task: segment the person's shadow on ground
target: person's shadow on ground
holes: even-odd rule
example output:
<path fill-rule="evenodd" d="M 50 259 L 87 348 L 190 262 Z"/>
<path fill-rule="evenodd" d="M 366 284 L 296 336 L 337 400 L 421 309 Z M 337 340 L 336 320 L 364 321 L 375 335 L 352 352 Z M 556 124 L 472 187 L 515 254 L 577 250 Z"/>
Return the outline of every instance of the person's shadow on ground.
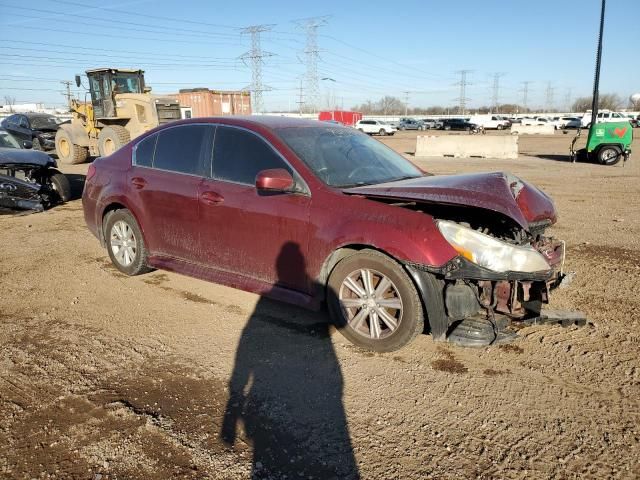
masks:
<path fill-rule="evenodd" d="M 230 391 L 220 436 L 227 446 L 233 446 L 239 435 L 250 444 L 253 451 L 253 465 L 252 478 L 358 479 L 359 475 L 351 443 L 342 400 L 343 390 L 343 378 L 329 335 L 329 324 L 317 316 L 261 298 L 243 331 L 237 350 L 234 369 L 230 382 Z M 276 266 L 280 279 L 283 272 L 294 268 L 306 271 L 304 258 L 297 244 L 287 243 L 281 249 Z"/>

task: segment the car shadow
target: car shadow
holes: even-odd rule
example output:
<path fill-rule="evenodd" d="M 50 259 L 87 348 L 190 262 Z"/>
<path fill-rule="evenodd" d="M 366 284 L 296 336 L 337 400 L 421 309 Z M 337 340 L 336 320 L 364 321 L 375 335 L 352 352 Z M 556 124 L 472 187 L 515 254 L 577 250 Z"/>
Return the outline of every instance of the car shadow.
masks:
<path fill-rule="evenodd" d="M 261 297 L 243 330 L 236 352 L 234 369 L 229 384 L 229 396 L 220 433 L 221 439 L 230 449 L 240 441 L 249 445 L 253 452 L 251 479 L 281 478 L 359 479 L 359 473 L 352 447 L 343 402 L 344 383 L 339 363 L 330 338 L 329 325 L 324 316 L 281 304 Z M 299 269 L 305 270 L 304 256 L 296 243 L 287 243 L 282 248 L 276 262 L 278 278 L 285 278 L 284 272 Z"/>
<path fill-rule="evenodd" d="M 571 162 L 571 156 L 568 154 L 537 154 L 533 155 L 529 154 L 524 154 L 526 155 L 538 158 L 547 160 L 551 160 L 561 162 Z"/>

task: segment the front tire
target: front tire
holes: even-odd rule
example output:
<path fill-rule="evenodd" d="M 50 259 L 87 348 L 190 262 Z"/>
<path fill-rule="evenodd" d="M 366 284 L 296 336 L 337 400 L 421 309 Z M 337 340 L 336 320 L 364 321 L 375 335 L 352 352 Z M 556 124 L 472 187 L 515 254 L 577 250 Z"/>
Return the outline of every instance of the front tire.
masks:
<path fill-rule="evenodd" d="M 342 334 L 355 345 L 364 349 L 380 352 L 388 352 L 398 350 L 412 341 L 424 328 L 424 314 L 419 295 L 412 281 L 399 263 L 378 251 L 366 249 L 344 259 L 337 264 L 330 275 L 327 287 L 328 305 L 331 319 Z"/>
<path fill-rule="evenodd" d="M 380 129 L 379 131 L 379 135 L 381 136 L 385 136 L 386 135 L 386 131 L 384 129 Z"/>
<path fill-rule="evenodd" d="M 101 156 L 107 156 L 112 154 L 131 140 L 129 132 L 123 127 L 119 125 L 111 125 L 103 128 L 100 132 L 98 138 L 98 148 Z"/>
<path fill-rule="evenodd" d="M 65 203 L 71 199 L 71 187 L 68 178 L 64 174 L 59 171 L 55 169 L 51 169 L 49 173 L 49 178 L 52 188 L 58 197 L 57 200 L 60 203 Z"/>
<path fill-rule="evenodd" d="M 61 162 L 65 164 L 79 164 L 85 162 L 88 156 L 88 152 L 87 148 L 74 143 L 70 134 L 62 125 L 56 132 L 55 143 L 56 155 Z"/>
<path fill-rule="evenodd" d="M 39 139 L 36 136 L 32 141 L 32 148 L 33 150 L 42 151 L 44 150 Z"/>
<path fill-rule="evenodd" d="M 608 145 L 600 148 L 597 153 L 597 159 L 602 165 L 611 166 L 615 165 L 620 162 L 620 161 L 623 156 L 622 150 L 618 146 L 612 145 Z"/>
<path fill-rule="evenodd" d="M 148 253 L 146 247 L 139 225 L 129 210 L 125 209 L 120 209 L 107 214 L 104 232 L 109 256 L 113 264 L 118 270 L 127 275 L 133 276 L 146 273 L 152 270 L 147 264 Z"/>

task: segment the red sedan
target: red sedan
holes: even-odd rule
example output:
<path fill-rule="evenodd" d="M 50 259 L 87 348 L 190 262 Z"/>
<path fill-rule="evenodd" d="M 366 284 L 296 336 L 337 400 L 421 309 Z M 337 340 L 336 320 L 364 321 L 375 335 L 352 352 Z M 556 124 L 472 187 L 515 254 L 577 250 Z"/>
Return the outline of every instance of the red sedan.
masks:
<path fill-rule="evenodd" d="M 380 352 L 399 349 L 426 329 L 437 340 L 447 340 L 466 345 L 484 345 L 511 338 L 509 323 L 539 317 L 541 305 L 547 302 L 549 291 L 561 281 L 562 243 L 545 236 L 543 230 L 557 220 L 553 203 L 543 192 L 506 172 L 432 177 L 378 141 L 350 128 L 313 121 L 280 117 L 259 116 L 194 119 L 167 124 L 142 135 L 110 156 L 97 159 L 89 168 L 83 196 L 86 224 L 106 248 L 114 265 L 125 274 L 137 275 L 158 267 L 313 308 L 327 304 L 332 321 L 353 344 Z"/>

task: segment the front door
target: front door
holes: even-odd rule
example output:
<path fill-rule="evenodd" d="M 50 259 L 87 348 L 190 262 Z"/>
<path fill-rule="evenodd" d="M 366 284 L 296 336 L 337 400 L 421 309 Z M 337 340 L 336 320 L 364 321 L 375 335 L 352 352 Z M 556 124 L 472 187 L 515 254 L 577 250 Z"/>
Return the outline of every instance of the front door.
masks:
<path fill-rule="evenodd" d="M 304 260 L 307 256 L 310 196 L 306 193 L 279 193 L 267 194 L 256 191 L 255 178 L 259 171 L 272 168 L 285 168 L 297 177 L 293 170 L 271 146 L 255 134 L 244 129 L 227 126 L 217 126 L 214 144 L 213 178 L 204 180 L 200 187 L 199 199 L 202 250 L 206 255 L 208 265 L 227 272 L 305 292 L 311 291 Z"/>

